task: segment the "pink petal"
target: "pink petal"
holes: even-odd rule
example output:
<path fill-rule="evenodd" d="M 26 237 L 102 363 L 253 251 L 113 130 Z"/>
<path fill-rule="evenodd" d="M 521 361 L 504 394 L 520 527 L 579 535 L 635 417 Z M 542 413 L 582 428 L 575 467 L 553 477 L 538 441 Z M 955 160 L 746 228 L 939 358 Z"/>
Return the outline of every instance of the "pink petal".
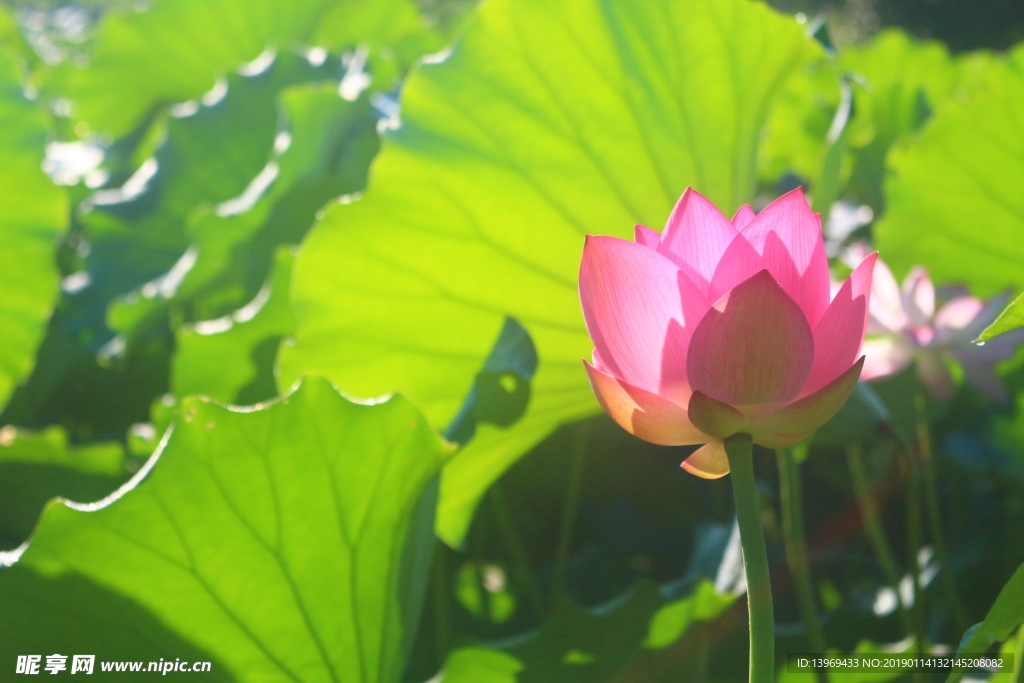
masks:
<path fill-rule="evenodd" d="M 669 334 L 672 320 L 685 331 L 685 317 L 679 290 L 679 269 L 669 260 L 642 245 L 613 237 L 588 236 L 583 254 L 579 283 L 580 296 L 587 328 L 605 367 L 609 372 L 637 387 L 658 393 L 664 383 L 685 383 L 685 362 L 688 334 Z"/>
<path fill-rule="evenodd" d="M 902 330 L 906 326 L 907 322 L 903 306 L 902 294 L 898 284 L 890 269 L 880 258 L 876 264 L 872 282 L 872 286 L 869 309 L 869 319 L 868 334 L 878 334 Z"/>
<path fill-rule="evenodd" d="M 707 199 L 691 188 L 687 188 L 670 215 L 658 249 L 661 253 L 674 261 L 697 287 L 706 295 L 710 281 L 723 254 L 737 233 L 731 222 Z"/>
<path fill-rule="evenodd" d="M 751 433 L 756 437 L 761 434 L 778 435 L 793 435 L 804 434 L 815 431 L 833 417 L 846 402 L 858 382 L 865 359 L 862 357 L 844 373 L 817 391 L 773 413 L 755 420 Z"/>
<path fill-rule="evenodd" d="M 652 229 L 642 225 L 638 224 L 635 227 L 635 237 L 634 241 L 656 251 L 661 241 L 661 235 Z"/>
<path fill-rule="evenodd" d="M 707 479 L 717 479 L 729 473 L 730 469 L 726 452 L 722 441 L 712 440 L 689 456 L 689 458 L 680 465 L 689 472 L 699 477 Z"/>
<path fill-rule="evenodd" d="M 705 443 L 709 439 L 690 423 L 686 409 L 678 404 L 651 392 L 647 392 L 596 368 L 584 361 L 592 388 L 605 412 L 630 433 L 642 439 L 656 444 L 673 446 Z"/>
<path fill-rule="evenodd" d="M 775 281 L 769 271 L 763 270 L 734 288 L 716 302 L 694 330 L 688 352 L 687 373 L 691 388 L 719 401 L 733 405 L 766 403 L 791 400 L 804 384 L 813 363 L 814 347 L 812 332 L 800 308 Z"/>
<path fill-rule="evenodd" d="M 760 270 L 767 269 L 802 310 L 813 329 L 829 304 L 829 270 L 819 219 L 811 210 L 799 188 L 776 200 L 755 217 L 732 243 L 723 255 L 712 279 L 709 298 L 714 300 L 736 285 Z"/>
<path fill-rule="evenodd" d="M 911 270 L 905 279 L 902 287 L 903 303 L 910 325 L 917 327 L 930 325 L 935 312 L 935 294 L 934 287 L 925 269 L 918 267 Z"/>
<path fill-rule="evenodd" d="M 749 204 L 745 204 L 736 212 L 731 221 L 737 230 L 741 231 L 757 216 Z"/>
<path fill-rule="evenodd" d="M 985 302 L 983 307 L 976 316 L 963 331 L 963 337 L 968 341 L 972 341 L 997 319 L 1008 303 L 1010 298 L 1010 292 L 1008 291 L 1002 294 L 992 298 Z M 984 348 L 989 347 L 994 340 L 990 340 Z"/>
<path fill-rule="evenodd" d="M 817 391 L 848 370 L 859 356 L 865 333 L 872 282 L 872 273 L 877 260 L 877 252 L 868 256 L 851 274 L 827 309 L 814 331 L 814 363 L 806 384 L 801 393 L 807 395 Z"/>
<path fill-rule="evenodd" d="M 940 309 L 935 319 L 935 327 L 941 331 L 942 329 L 961 330 L 967 327 L 978 315 L 984 309 L 984 304 L 980 299 L 970 296 L 961 296 L 950 301 Z"/>
<path fill-rule="evenodd" d="M 887 377 L 898 373 L 908 366 L 912 359 L 912 350 L 909 346 L 901 337 L 891 336 L 868 338 L 864 343 L 861 350 L 865 357 L 865 363 L 861 375 L 861 380 L 866 381 Z"/>
<path fill-rule="evenodd" d="M 711 398 L 700 392 L 694 392 L 691 396 L 688 406 L 688 414 L 692 423 L 702 432 L 718 439 L 724 439 L 742 430 L 747 424 L 747 419 L 741 412 L 731 406 Z"/>
<path fill-rule="evenodd" d="M 935 318 L 935 343 L 939 345 L 962 346 L 969 345 L 977 335 L 973 333 L 974 323 L 985 308 L 985 304 L 979 299 L 969 296 L 961 296 L 950 301 L 939 310 Z"/>

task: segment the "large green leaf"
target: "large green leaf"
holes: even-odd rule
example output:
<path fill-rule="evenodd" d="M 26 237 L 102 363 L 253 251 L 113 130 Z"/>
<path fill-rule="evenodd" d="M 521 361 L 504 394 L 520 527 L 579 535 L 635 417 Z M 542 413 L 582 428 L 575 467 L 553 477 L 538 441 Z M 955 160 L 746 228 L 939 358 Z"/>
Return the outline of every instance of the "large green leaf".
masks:
<path fill-rule="evenodd" d="M 5 404 L 13 389 L 31 370 L 35 353 L 58 291 L 58 275 L 55 259 L 56 238 L 68 221 L 68 203 L 64 191 L 54 185 L 41 169 L 48 131 L 47 115 L 24 95 L 15 66 L 6 52 L 0 50 L 0 239 L 4 247 L 0 251 L 0 318 L 3 322 L 3 337 L 0 346 L 0 405 Z"/>
<path fill-rule="evenodd" d="M 368 168 L 379 147 L 376 129 L 377 117 L 366 96 L 350 102 L 339 96 L 337 81 L 292 86 L 281 91 L 277 100 L 282 128 L 290 142 L 286 150 L 271 160 L 278 172 L 270 187 L 249 210 L 234 215 L 222 215 L 208 208 L 192 216 L 188 228 L 190 238 L 199 255 L 194 266 L 185 277 L 177 294 L 178 298 L 191 298 L 195 317 L 217 313 L 230 298 L 229 292 L 250 291 L 253 279 L 268 272 L 275 247 L 281 244 L 298 244 L 314 221 L 317 213 L 329 200 L 361 190 L 365 187 Z"/>
<path fill-rule="evenodd" d="M 842 53 L 839 62 L 842 69 L 852 79 L 854 100 L 849 134 L 851 138 L 851 162 L 849 190 L 858 199 L 879 209 L 883 207 L 882 189 L 887 156 L 892 146 L 901 138 L 919 129 L 933 111 L 942 109 L 948 101 L 968 96 L 988 69 L 990 60 L 986 54 L 970 54 L 956 58 L 951 57 L 943 44 L 932 41 L 916 41 L 899 30 L 887 30 L 878 35 L 869 45 L 852 47 Z"/>
<path fill-rule="evenodd" d="M 283 72 L 275 76 L 277 64 L 266 80 L 241 78 L 225 98 L 222 112 L 216 106 L 189 119 L 173 122 L 168 142 L 160 156 L 174 160 L 183 153 L 177 148 L 206 149 L 206 154 L 227 156 L 229 168 L 218 174 L 196 170 L 210 165 L 199 150 L 187 164 L 172 164 L 166 176 L 156 178 L 188 200 L 175 207 L 164 200 L 140 220 L 102 233 L 103 254 L 118 255 L 142 241 L 150 248 L 169 242 L 166 252 L 178 259 L 188 246 L 196 257 L 178 284 L 169 289 L 147 283 L 113 305 L 108 317 L 113 328 L 128 335 L 143 321 L 174 307 L 186 321 L 208 319 L 238 307 L 259 288 L 271 266 L 275 247 L 299 242 L 323 205 L 333 198 L 363 189 L 368 167 L 378 148 L 376 117 L 366 97 L 351 102 L 340 97 L 336 80 L 279 89 L 281 83 L 317 76 L 317 71 L 280 65 Z M 260 186 L 259 175 L 270 179 L 261 194 L 247 197 L 248 187 Z M 277 140 L 289 142 L 283 151 L 271 150 L 275 128 L 280 128 Z"/>
<path fill-rule="evenodd" d="M 1019 295 L 1002 311 L 997 319 L 981 333 L 976 341 L 983 342 L 1004 333 L 1024 327 L 1024 295 Z"/>
<path fill-rule="evenodd" d="M 124 202 L 100 204 L 83 217 L 93 244 L 86 264 L 93 280 L 88 291 L 104 307 L 110 296 L 138 288 L 111 309 L 109 316 L 111 326 L 126 335 L 155 310 L 164 309 L 166 300 L 179 294 L 193 294 L 225 268 L 232 245 L 256 231 L 274 204 L 271 197 L 254 196 L 248 206 L 239 200 L 269 163 L 282 163 L 274 149 L 276 133 L 281 126 L 278 99 L 282 89 L 301 81 L 329 79 L 330 68 L 313 68 L 301 56 L 281 55 L 269 68 L 255 76 L 234 75 L 228 79 L 226 96 L 209 106 L 202 106 L 191 116 L 169 119 L 166 139 L 154 156 L 156 171 L 143 193 Z M 195 262 L 164 287 L 158 279 L 171 270 L 190 246 L 194 246 Z M 274 182 L 264 193 L 276 196 L 285 184 Z M 245 292 L 235 292 L 235 297 L 244 301 Z M 265 200 L 252 207 L 257 198 Z"/>
<path fill-rule="evenodd" d="M 219 77 L 256 58 L 268 48 L 286 49 L 314 44 L 330 48 L 348 48 L 364 42 L 380 50 L 392 42 L 405 45 L 427 31 L 408 0 L 157 0 L 151 9 L 141 12 L 130 10 L 105 16 L 89 66 L 73 73 L 70 94 L 77 104 L 76 116 L 100 130 L 119 136 L 128 133 L 151 109 L 193 99 L 211 89 Z M 395 16 L 393 23 L 377 21 L 378 16 Z M 379 35 L 363 34 L 358 30 L 379 31 Z"/>
<path fill-rule="evenodd" d="M 462 41 L 443 62 L 424 65 L 405 84 L 399 128 L 388 133 L 364 199 L 331 210 L 310 236 L 297 261 L 293 293 L 297 317 L 296 345 L 284 347 L 279 361 L 284 385 L 306 371 L 325 374 L 353 395 L 373 396 L 399 390 L 421 405 L 434 425 L 443 428 L 452 420 L 509 315 L 528 329 L 541 358 L 527 414 L 511 431 L 485 425 L 445 471 L 438 531 L 451 543 L 461 540 L 480 495 L 500 473 L 559 424 L 597 411 L 579 360 L 591 352 L 577 299 L 576 279 L 584 233 L 630 235 L 636 222 L 660 227 L 686 185 L 694 185 L 729 212 L 754 196 L 758 136 L 776 90 L 789 74 L 818 52 L 795 22 L 748 0 L 493 1 L 483 5 Z"/>
<path fill-rule="evenodd" d="M 648 633 L 642 647 L 649 649 L 659 649 L 669 646 L 681 637 L 693 623 L 704 621 L 708 621 L 717 617 L 736 600 L 736 595 L 732 593 L 718 593 L 713 582 L 704 579 L 699 582 L 690 595 L 662 606 L 655 614 L 651 621 Z"/>
<path fill-rule="evenodd" d="M 516 675 L 522 668 L 522 664 L 512 656 L 500 651 L 476 647 L 466 647 L 454 651 L 448 656 L 443 669 L 443 676 L 440 680 L 446 683 L 516 683 L 517 679 Z"/>
<path fill-rule="evenodd" d="M 885 186 L 888 211 L 876 228 L 877 247 L 895 271 L 904 272 L 915 264 L 925 264 L 937 282 L 957 281 L 971 286 L 978 295 L 988 295 L 1012 285 L 1024 286 L 1024 239 L 1024 194 L 1020 190 L 1024 180 L 1024 48 L 1020 48 L 1002 65 L 988 69 L 985 80 L 965 102 L 953 101 L 939 110 L 918 138 L 891 156 L 890 177 Z"/>
<path fill-rule="evenodd" d="M 903 137 L 919 129 L 931 113 L 950 100 L 965 97 L 976 87 L 992 61 L 985 53 L 952 58 L 940 42 L 914 40 L 899 30 L 884 30 L 866 44 L 843 47 L 833 59 L 814 65 L 788 82 L 769 121 L 763 147 L 762 177 L 773 182 L 788 170 L 812 181 L 812 193 L 820 189 L 813 184 L 822 177 L 828 153 L 842 129 L 842 120 L 837 120 L 844 80 L 853 106 L 846 112 L 845 145 L 839 166 L 840 196 L 850 196 L 881 211 L 885 161 L 892 146 Z"/>
<path fill-rule="evenodd" d="M 404 649 L 412 635 L 418 596 L 404 595 L 404 587 L 422 585 L 423 565 L 412 564 L 423 541 L 432 544 L 429 487 L 443 461 L 444 447 L 412 405 L 401 397 L 370 406 L 348 402 L 323 380 L 310 380 L 281 402 L 254 412 L 236 412 L 196 398 L 184 401 L 179 418 L 146 480 L 98 510 L 51 503 L 21 560 L 0 574 L 0 653 L 4 662 L 44 646 L 51 652 L 95 653 L 98 659 L 123 660 L 192 657 L 215 660 L 213 678 L 239 680 L 395 683 L 401 676 Z M 208 656 L 178 652 L 180 640 Z M 137 616 L 141 608 L 163 625 L 159 628 Z"/>
<path fill-rule="evenodd" d="M 283 249 L 279 252 L 273 277 L 247 307 L 229 316 L 213 321 L 205 321 L 179 332 L 172 374 L 172 389 L 176 396 L 205 395 L 225 403 L 250 404 L 273 397 L 276 391 L 272 370 L 274 357 L 281 338 L 292 333 L 294 324 L 288 299 L 288 288 L 293 257 L 289 250 Z"/>
<path fill-rule="evenodd" d="M 1024 565 L 1021 565 L 1004 586 L 986 615 L 984 621 L 970 628 L 964 636 L 958 653 L 967 656 L 984 654 L 993 644 L 1005 641 L 1016 628 L 1024 623 Z M 947 680 L 951 682 L 960 680 L 963 675 L 963 669 L 955 667 Z M 1017 666 L 1021 665 L 1018 661 Z"/>
<path fill-rule="evenodd" d="M 47 501 L 57 496 L 81 502 L 98 500 L 116 489 L 129 476 L 124 461 L 124 449 L 117 443 L 97 443 L 79 447 L 69 447 L 65 432 L 56 426 L 37 433 L 26 433 L 9 426 L 0 430 L 0 550 L 11 550 L 27 540 Z"/>

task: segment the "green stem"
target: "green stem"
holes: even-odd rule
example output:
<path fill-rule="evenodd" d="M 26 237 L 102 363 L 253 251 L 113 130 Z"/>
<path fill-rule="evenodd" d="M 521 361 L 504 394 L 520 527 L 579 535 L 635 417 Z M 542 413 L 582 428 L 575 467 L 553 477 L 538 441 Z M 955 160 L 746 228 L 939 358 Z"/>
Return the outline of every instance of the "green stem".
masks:
<path fill-rule="evenodd" d="M 772 599 L 769 570 L 758 496 L 753 472 L 752 439 L 748 434 L 736 434 L 725 439 L 725 447 L 731 471 L 731 476 L 737 520 L 739 528 L 747 587 L 750 640 L 749 683 L 773 683 L 775 674 L 774 667 L 774 631 Z"/>
<path fill-rule="evenodd" d="M 866 535 L 887 582 L 895 592 L 901 623 L 908 634 L 917 633 L 900 591 L 900 574 L 897 568 L 890 545 L 886 536 L 872 492 L 860 445 L 854 445 L 847 448 L 847 459 L 854 491 Z"/>
<path fill-rule="evenodd" d="M 825 641 L 820 623 L 812 584 L 805 540 L 802 493 L 799 466 L 790 448 L 776 450 L 780 481 L 784 540 L 788 565 L 795 589 L 798 606 L 807 634 L 807 639 L 812 652 L 825 653 Z M 816 671 L 818 683 L 829 683 L 828 671 L 819 667 Z"/>
<path fill-rule="evenodd" d="M 537 618 L 543 620 L 544 616 L 543 603 L 540 592 L 534 580 L 526 550 L 515 527 L 500 481 L 492 486 L 489 498 L 491 502 L 494 515 L 510 553 L 514 569 L 532 610 Z"/>
<path fill-rule="evenodd" d="M 582 484 L 587 442 L 587 422 L 579 422 L 577 428 L 568 477 L 565 503 L 561 520 L 559 541 L 554 572 L 552 594 L 555 601 L 559 600 L 564 594 L 569 554 L 577 515 Z"/>
<path fill-rule="evenodd" d="M 906 454 L 907 478 L 907 533 L 909 549 L 908 565 L 910 570 L 913 606 L 911 612 L 915 637 L 915 650 L 917 654 L 924 654 L 930 650 L 924 631 L 925 616 L 924 596 L 920 588 L 919 556 L 922 545 L 921 504 L 921 476 L 916 457 L 909 450 Z M 914 672 L 914 681 L 923 681 L 927 679 L 922 672 Z"/>
<path fill-rule="evenodd" d="M 939 564 L 945 598 L 953 613 L 957 632 L 964 632 L 968 626 L 965 608 L 960 598 L 950 562 L 950 557 L 939 504 L 937 478 L 932 454 L 929 425 L 927 419 L 925 397 L 920 391 L 917 397 L 917 437 L 918 453 L 922 464 L 926 503 L 930 532 Z"/>

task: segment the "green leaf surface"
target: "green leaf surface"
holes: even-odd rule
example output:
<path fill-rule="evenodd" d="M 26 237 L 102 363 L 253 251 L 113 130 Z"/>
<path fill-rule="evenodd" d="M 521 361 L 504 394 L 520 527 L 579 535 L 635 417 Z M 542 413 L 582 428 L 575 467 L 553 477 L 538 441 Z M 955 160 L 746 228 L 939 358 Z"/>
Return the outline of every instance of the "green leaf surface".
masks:
<path fill-rule="evenodd" d="M 67 223 L 69 209 L 65 192 L 54 185 L 41 169 L 49 127 L 47 115 L 24 95 L 17 70 L 6 52 L 0 51 L 0 200 L 0 238 L 4 246 L 0 253 L 0 320 L 4 321 L 3 342 L 0 346 L 0 406 L 5 405 L 16 384 L 28 375 L 58 291 L 58 273 L 55 260 L 56 239 Z"/>
<path fill-rule="evenodd" d="M 1019 644 L 1020 636 L 1019 630 L 1015 637 L 1009 638 L 1004 642 L 999 651 L 999 655 L 1003 657 L 1012 657 L 1016 658 L 1020 656 Z M 1014 683 L 1017 677 L 1016 673 L 1020 664 L 1019 660 L 1014 662 L 1015 672 L 1003 671 L 995 673 L 988 679 L 988 683 Z"/>
<path fill-rule="evenodd" d="M 1001 65 L 989 69 L 984 80 L 964 102 L 954 101 L 939 110 L 918 137 L 892 156 L 886 190 L 888 209 L 875 231 L 878 250 L 899 275 L 918 264 L 926 264 L 936 283 L 957 282 L 970 286 L 976 295 L 987 296 L 1010 286 L 1024 287 L 1024 242 L 1019 238 L 1024 232 L 1024 158 L 1024 49 L 1019 48 Z"/>
<path fill-rule="evenodd" d="M 57 496 L 83 503 L 97 500 L 109 494 L 128 478 L 122 446 L 114 443 L 98 443 L 80 447 L 70 447 L 63 429 L 53 427 L 38 433 L 26 432 L 7 426 L 0 430 L 0 550 L 13 550 L 28 538 L 47 501 Z"/>
<path fill-rule="evenodd" d="M 98 129 L 118 137 L 131 131 L 151 109 L 194 99 L 213 88 L 217 79 L 255 59 L 268 48 L 284 51 L 313 43 L 333 48 L 348 48 L 364 42 L 381 47 L 392 41 L 404 44 L 427 30 L 423 23 L 410 16 L 411 4 L 408 0 L 158 0 L 146 11 L 127 10 L 104 17 L 88 68 L 80 68 L 72 75 L 70 95 L 77 105 L 76 116 Z M 375 20 L 390 13 L 397 16 L 394 25 Z M 352 28 L 381 31 L 381 35 L 365 35 Z"/>
<path fill-rule="evenodd" d="M 183 287 L 197 288 L 184 279 L 206 283 L 216 272 L 232 242 L 241 223 L 247 226 L 262 215 L 246 209 L 266 209 L 266 205 L 252 206 L 263 195 L 255 194 L 247 204 L 241 197 L 270 163 L 279 163 L 273 146 L 281 119 L 277 101 L 282 90 L 302 81 L 329 79 L 329 68 L 314 68 L 301 57 L 288 54 L 279 56 L 266 70 L 254 76 L 233 75 L 226 80 L 226 94 L 215 103 L 200 106 L 192 116 L 169 118 L 166 138 L 149 164 L 155 163 L 155 172 L 140 195 L 107 204 L 100 203 L 83 217 L 94 244 L 86 264 L 93 275 L 95 298 L 139 288 L 112 308 L 109 316 L 112 327 L 127 334 L 163 301 L 177 294 Z M 197 247 L 195 262 L 164 287 L 157 279 L 169 272 L 189 246 L 209 232 L 215 233 L 203 240 L 201 261 Z M 264 192 L 275 193 L 275 178 Z"/>
<path fill-rule="evenodd" d="M 108 288 L 123 288 L 129 283 L 152 278 L 112 304 L 108 316 L 110 326 L 130 338 L 168 314 L 188 322 L 222 316 L 254 296 L 271 268 L 274 250 L 280 244 L 298 244 L 322 206 L 332 198 L 363 189 L 369 164 L 377 151 L 376 116 L 366 97 L 351 102 L 339 96 L 337 81 L 323 81 L 329 69 L 313 69 L 301 58 L 285 55 L 260 76 L 230 78 L 227 96 L 213 107 L 204 107 L 194 116 L 170 122 L 168 139 L 156 158 L 162 170 L 154 178 L 159 198 L 135 221 L 112 218 L 126 209 L 114 204 L 103 216 L 91 218 L 97 244 L 90 266 L 100 273 L 107 273 Z M 141 249 L 159 256 L 139 265 L 144 272 L 115 263 L 127 253 Z M 210 154 L 222 160 L 219 166 L 203 161 Z M 321 82 L 291 86 L 294 81 L 317 80 Z"/>
<path fill-rule="evenodd" d="M 967 653 L 983 652 L 992 643 L 1005 641 L 1012 631 L 1024 622 L 1024 565 L 1022 565 L 1004 586 L 978 629 L 960 651 Z"/>
<path fill-rule="evenodd" d="M 728 212 L 754 197 L 758 136 L 779 84 L 819 51 L 796 22 L 748 0 L 591 0 L 586 2 L 494 0 L 482 6 L 460 43 L 445 60 L 424 65 L 410 77 L 403 91 L 400 127 L 389 132 L 363 200 L 331 210 L 310 236 L 297 260 L 293 294 L 298 324 L 295 346 L 283 346 L 279 364 L 284 387 L 304 372 L 323 373 L 352 395 L 375 396 L 398 390 L 416 402 L 439 430 L 452 421 L 509 315 L 528 329 L 540 358 L 527 413 L 511 430 L 485 425 L 444 472 L 438 531 L 450 544 L 461 541 L 480 495 L 511 463 L 562 423 L 597 411 L 580 362 L 591 350 L 579 307 L 576 281 L 584 233 L 630 236 L 635 222 L 661 227 L 682 190 L 693 184 Z"/>
<path fill-rule="evenodd" d="M 337 82 L 329 81 L 284 88 L 278 95 L 279 125 L 289 142 L 287 149 L 270 159 L 276 174 L 270 186 L 249 209 L 233 215 L 207 209 L 198 211 L 190 218 L 188 229 L 191 244 L 200 252 L 195 264 L 185 277 L 177 294 L 178 298 L 190 298 L 194 316 L 216 312 L 233 292 L 250 290 L 253 278 L 267 271 L 275 248 L 281 244 L 298 244 L 314 220 L 316 215 L 329 200 L 363 190 L 369 166 L 380 147 L 376 127 L 377 117 L 366 96 L 351 102 L 339 96 Z"/>
<path fill-rule="evenodd" d="M 1024 327 L 1024 293 L 1013 300 L 1000 314 L 998 318 L 979 335 L 975 342 L 984 342 L 1004 333 Z"/>
<path fill-rule="evenodd" d="M 163 202 L 146 213 L 141 220 L 121 225 L 114 231 L 100 231 L 103 254 L 95 260 L 99 268 L 109 264 L 108 254 L 115 257 L 142 241 L 148 249 L 169 241 L 165 252 L 179 259 L 188 246 L 196 258 L 174 287 L 157 286 L 167 277 L 151 281 L 112 304 L 108 317 L 112 328 L 130 336 L 140 324 L 172 307 L 189 320 L 208 319 L 243 305 L 245 295 L 256 293 L 271 268 L 274 251 L 280 244 L 298 244 L 322 207 L 331 199 L 363 189 L 369 164 L 379 148 L 375 114 L 366 98 L 349 102 L 338 95 L 338 82 L 332 81 L 278 88 L 296 79 L 317 78 L 317 71 L 284 67 L 284 73 L 260 83 L 258 79 L 239 79 L 239 86 L 225 97 L 225 110 L 217 113 L 217 107 L 175 124 L 161 158 L 171 158 L 170 169 L 156 181 L 177 189 L 177 194 L 188 198 L 175 207 Z M 200 148 L 204 145 L 234 158 L 229 168 L 210 178 L 180 170 L 204 166 L 198 157 L 190 164 L 174 164 L 178 147 Z M 275 129 L 280 129 L 276 140 L 288 142 L 284 151 L 271 150 Z M 252 184 L 262 185 L 262 193 L 251 193 Z"/>
<path fill-rule="evenodd" d="M 1021 565 L 1003 587 L 983 621 L 968 629 L 957 653 L 966 656 L 983 654 L 994 644 L 1004 642 L 1017 627 L 1024 623 L 1024 565 Z M 952 681 L 959 681 L 964 672 L 962 668 L 955 667 L 947 680 Z M 1019 661 L 1015 666 L 1020 666 Z"/>
<path fill-rule="evenodd" d="M 225 403 L 247 405 L 271 398 L 277 394 L 272 369 L 280 338 L 292 333 L 294 324 L 288 298 L 293 256 L 286 247 L 278 252 L 273 276 L 248 306 L 224 318 L 199 324 L 179 331 L 172 372 L 172 391 L 176 396 L 204 395 Z"/>
<path fill-rule="evenodd" d="M 516 674 L 522 670 L 522 664 L 509 654 L 499 651 L 476 647 L 469 647 L 456 650 L 449 654 L 443 669 L 443 676 L 440 680 L 446 683 L 517 683 Z"/>
<path fill-rule="evenodd" d="M 628 671 L 645 650 L 659 650 L 673 644 L 697 622 L 713 620 L 735 600 L 735 596 L 716 593 L 712 582 L 705 579 L 699 582 L 688 597 L 668 602 L 655 584 L 643 579 L 624 596 L 596 610 L 588 610 L 567 600 L 558 601 L 550 621 L 525 644 L 511 646 L 508 651 L 522 663 L 523 668 L 518 677 L 520 683 L 599 683 L 607 681 L 631 680 Z"/>
<path fill-rule="evenodd" d="M 851 47 L 842 53 L 839 67 L 851 78 L 853 85 L 854 105 L 849 134 L 852 142 L 849 192 L 859 200 L 878 209 L 883 208 L 882 188 L 885 177 L 885 164 L 890 150 L 897 141 L 919 129 L 933 112 L 942 109 L 948 102 L 967 97 L 978 84 L 992 61 L 984 52 L 952 58 L 942 43 L 934 41 L 917 41 L 901 31 L 888 30 L 881 33 L 868 45 Z"/>
<path fill-rule="evenodd" d="M 524 645 L 510 650 L 525 666 L 519 677 L 520 683 L 575 682 L 597 683 L 610 680 L 625 667 L 630 657 L 638 651 L 648 630 L 649 617 L 665 602 L 655 584 L 646 581 L 638 584 L 636 588 L 619 602 L 596 614 L 564 599 L 558 603 L 551 619 L 544 629 Z"/>
<path fill-rule="evenodd" d="M 402 593 L 402 587 L 422 585 L 422 579 L 409 575 L 410 548 L 431 543 L 430 517 L 410 535 L 410 519 L 418 519 L 445 454 L 442 444 L 410 402 L 398 397 L 372 406 L 349 402 L 323 380 L 310 380 L 282 401 L 260 410 L 239 413 L 199 399 L 187 400 L 147 479 L 100 509 L 77 509 L 57 502 L 49 506 L 27 550 L 12 568 L 0 571 L 0 653 L 4 661 L 44 646 L 55 652 L 95 652 L 98 659 L 195 658 L 214 660 L 213 680 L 397 682 L 420 598 Z M 184 640 L 192 651 L 177 649 Z"/>
<path fill-rule="evenodd" d="M 941 42 L 916 40 L 897 30 L 883 30 L 866 44 L 843 47 L 837 56 L 827 62 L 815 64 L 788 82 L 768 124 L 763 148 L 762 177 L 771 182 L 790 170 L 813 182 L 823 176 L 826 164 L 838 164 L 838 197 L 849 196 L 880 211 L 884 204 L 882 192 L 886 159 L 893 144 L 920 128 L 932 113 L 950 101 L 966 98 L 979 84 L 993 60 L 983 52 L 952 58 Z M 835 158 L 836 114 L 841 102 L 841 80 L 845 78 L 853 98 L 840 160 Z M 821 189 L 812 185 L 816 204 Z"/>
<path fill-rule="evenodd" d="M 713 620 L 735 601 L 736 595 L 729 593 L 721 594 L 716 591 L 714 583 L 705 579 L 700 582 L 690 596 L 670 602 L 659 609 L 651 620 L 649 631 L 642 647 L 648 649 L 660 649 L 670 645 L 679 639 L 694 622 Z"/>

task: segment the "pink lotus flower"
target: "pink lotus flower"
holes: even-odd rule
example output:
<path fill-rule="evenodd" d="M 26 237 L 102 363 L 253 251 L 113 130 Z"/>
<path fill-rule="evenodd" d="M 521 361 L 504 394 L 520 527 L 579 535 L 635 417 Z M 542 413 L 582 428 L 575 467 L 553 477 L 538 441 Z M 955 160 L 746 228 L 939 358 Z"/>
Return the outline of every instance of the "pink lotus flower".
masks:
<path fill-rule="evenodd" d="M 749 433 L 755 443 L 774 448 L 791 445 L 807 437 L 840 410 L 857 383 L 864 358 L 858 358 L 865 331 L 875 254 L 866 257 L 830 302 L 830 279 L 819 216 L 813 213 L 799 189 L 782 196 L 757 215 L 744 205 L 730 221 L 701 194 L 688 188 L 675 207 L 662 234 L 638 224 L 634 242 L 606 236 L 587 236 L 578 285 L 586 324 L 595 346 L 592 364 L 584 362 L 593 389 L 604 410 L 626 430 L 644 440 L 663 445 L 703 445 L 682 466 L 696 475 L 714 479 L 730 472 L 722 440 L 736 433 Z"/>
<path fill-rule="evenodd" d="M 1024 337 L 1024 332 L 1017 331 L 1001 335 L 981 346 L 971 343 L 998 315 L 1007 303 L 1008 296 L 996 297 L 987 303 L 964 292 L 950 300 L 936 311 L 936 293 L 927 271 L 919 266 L 908 273 L 901 288 L 885 263 L 878 260 L 870 301 L 867 337 L 863 348 L 866 358 L 861 378 L 866 381 L 894 375 L 915 361 L 918 378 L 935 398 L 948 401 L 956 391 L 949 365 L 952 360 L 960 364 L 966 381 L 984 394 L 1001 403 L 1007 403 L 1009 399 L 1006 389 L 994 370 L 994 365 L 1013 356 L 1016 347 Z M 850 250 L 850 254 L 862 254 L 866 249 L 859 245 Z"/>

